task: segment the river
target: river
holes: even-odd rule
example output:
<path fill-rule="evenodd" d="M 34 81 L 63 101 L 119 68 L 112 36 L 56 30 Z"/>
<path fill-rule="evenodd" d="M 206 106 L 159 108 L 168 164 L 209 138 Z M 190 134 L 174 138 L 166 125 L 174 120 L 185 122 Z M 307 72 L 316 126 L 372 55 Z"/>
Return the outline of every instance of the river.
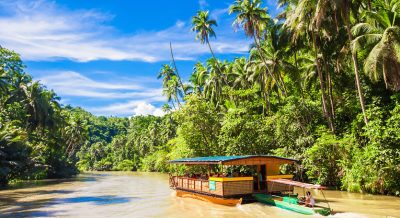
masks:
<path fill-rule="evenodd" d="M 174 191 L 169 189 L 167 175 L 158 173 L 118 172 L 106 172 L 104 173 L 84 173 L 72 179 L 56 180 L 49 180 L 26 183 L 19 187 L 0 191 L 0 217 L 188 217 L 192 218 L 199 217 L 309 217 L 277 208 L 256 203 L 242 205 L 234 207 L 227 207 L 191 199 L 174 197 Z M 325 194 L 336 214 L 330 217 L 400 217 L 400 198 L 387 196 L 380 196 L 334 191 L 326 191 Z M 318 193 L 314 194 L 318 199 Z"/>

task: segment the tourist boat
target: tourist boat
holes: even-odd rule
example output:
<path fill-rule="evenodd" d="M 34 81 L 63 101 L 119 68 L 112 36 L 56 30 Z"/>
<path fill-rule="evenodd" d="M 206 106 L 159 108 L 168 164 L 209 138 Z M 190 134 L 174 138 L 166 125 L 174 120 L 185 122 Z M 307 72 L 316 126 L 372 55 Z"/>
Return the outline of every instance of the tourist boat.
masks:
<path fill-rule="evenodd" d="M 266 180 L 269 178 L 292 178 L 292 175 L 279 175 L 279 167 L 283 164 L 291 164 L 295 162 L 295 159 L 264 155 L 247 155 L 245 156 L 221 156 L 203 157 L 185 158 L 170 161 L 171 164 L 184 164 L 190 166 L 208 166 L 208 173 L 205 177 L 174 176 L 170 175 L 170 187 L 176 190 L 176 195 L 180 197 L 188 197 L 210 202 L 230 206 L 234 206 L 243 202 L 241 201 L 250 201 L 254 199 L 253 194 L 258 193 L 266 193 Z M 211 167 L 217 165 L 220 167 L 227 166 L 255 166 L 258 176 L 232 176 L 212 175 Z"/>
<path fill-rule="evenodd" d="M 326 199 L 323 191 L 326 187 L 318 185 L 311 184 L 288 180 L 289 179 L 278 179 L 272 178 L 268 180 L 269 186 L 268 194 L 264 194 L 260 193 L 253 195 L 255 199 L 259 202 L 270 205 L 278 207 L 284 209 L 289 210 L 306 215 L 313 215 L 318 214 L 326 216 L 332 213 L 329 203 Z M 301 203 L 298 199 L 298 194 L 294 194 L 294 187 L 302 188 L 305 196 L 306 190 L 315 190 L 320 191 L 324 199 L 326 206 L 316 205 L 311 206 L 313 207 L 308 207 Z"/>
<path fill-rule="evenodd" d="M 252 202 L 256 201 L 300 213 L 305 214 L 318 214 L 326 215 L 331 212 L 328 203 L 328 207 L 315 206 L 314 208 L 309 208 L 299 204 L 297 200 L 297 195 L 293 195 L 294 187 L 301 187 L 305 189 L 316 189 L 321 191 L 326 187 L 304 183 L 292 181 L 293 175 L 284 175 L 280 174 L 280 167 L 285 164 L 292 164 L 298 161 L 294 159 L 268 155 L 246 155 L 244 156 L 218 156 L 204 157 L 184 158 L 170 161 L 171 164 L 183 164 L 187 166 L 205 166 L 208 170 L 207 175 L 187 176 L 170 175 L 170 187 L 175 190 L 177 197 L 192 198 L 223 205 L 234 206 L 246 202 Z M 212 172 L 213 167 L 223 171 L 225 166 L 252 166 L 257 175 L 243 175 L 239 176 L 238 173 L 232 173 L 229 176 L 224 173 L 217 174 Z"/>

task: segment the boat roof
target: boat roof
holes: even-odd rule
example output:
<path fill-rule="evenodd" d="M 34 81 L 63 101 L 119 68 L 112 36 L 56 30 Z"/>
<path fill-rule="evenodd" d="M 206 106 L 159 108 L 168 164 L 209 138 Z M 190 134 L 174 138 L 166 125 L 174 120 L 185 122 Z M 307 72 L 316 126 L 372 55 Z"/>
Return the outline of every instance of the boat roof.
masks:
<path fill-rule="evenodd" d="M 282 157 L 270 155 L 243 155 L 239 156 L 218 156 L 200 157 L 184 158 L 168 161 L 171 163 L 176 164 L 180 164 L 203 165 L 216 164 L 231 165 L 249 165 L 266 164 L 267 162 L 282 163 L 292 163 L 298 161 L 295 159 Z"/>
<path fill-rule="evenodd" d="M 288 185 L 293 186 L 309 189 L 316 189 L 320 190 L 325 189 L 327 188 L 324 186 L 314 184 L 306 183 L 295 181 L 290 180 L 286 179 L 268 179 L 268 181 L 276 183 Z"/>

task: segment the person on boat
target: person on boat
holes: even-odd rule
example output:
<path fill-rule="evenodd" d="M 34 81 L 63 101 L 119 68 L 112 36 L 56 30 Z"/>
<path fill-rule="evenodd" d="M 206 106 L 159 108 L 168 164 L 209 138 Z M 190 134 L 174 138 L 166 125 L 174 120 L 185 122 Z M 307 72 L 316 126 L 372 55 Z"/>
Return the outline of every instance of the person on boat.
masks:
<path fill-rule="evenodd" d="M 315 203 L 315 200 L 312 196 L 310 191 L 307 191 L 306 193 L 305 206 L 310 207 L 314 207 Z"/>

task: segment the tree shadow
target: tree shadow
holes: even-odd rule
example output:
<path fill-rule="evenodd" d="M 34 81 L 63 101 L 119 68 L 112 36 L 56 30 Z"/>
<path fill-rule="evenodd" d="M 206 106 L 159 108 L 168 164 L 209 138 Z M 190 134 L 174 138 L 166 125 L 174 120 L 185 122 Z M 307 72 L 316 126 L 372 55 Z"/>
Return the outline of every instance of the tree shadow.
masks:
<path fill-rule="evenodd" d="M 48 204 L 52 199 L 40 199 L 42 200 L 37 200 L 26 202 L 19 202 L 15 201 L 15 203 L 8 207 L 0 210 L 0 217 L 45 217 L 54 216 L 55 212 L 56 213 L 61 211 L 48 211 L 44 210 Z"/>
<path fill-rule="evenodd" d="M 68 204 L 86 203 L 90 203 L 96 205 L 104 205 L 119 204 L 128 203 L 134 200 L 141 199 L 138 197 L 128 197 L 120 196 L 104 195 L 102 196 L 83 196 L 64 198 L 49 198 L 43 199 L 24 202 L 18 202 L 18 198 L 16 199 L 0 197 L 0 202 L 6 201 L 6 207 L 0 205 L 0 217 L 44 217 L 55 216 L 63 210 L 52 210 L 50 211 L 44 210 L 50 206 Z M 72 193 L 72 191 L 60 190 L 53 191 L 40 191 L 39 193 L 45 194 L 54 193 Z"/>
<path fill-rule="evenodd" d="M 66 198 L 58 199 L 54 201 L 54 204 L 77 203 L 92 203 L 96 205 L 101 205 L 116 204 L 127 203 L 131 201 L 136 199 L 136 200 L 141 198 L 135 197 L 127 197 L 119 196 L 106 195 L 102 196 L 82 196 L 78 197 Z"/>
<path fill-rule="evenodd" d="M 21 211 L 17 211 L 7 212 L 3 214 L 0 214 L 0 218 L 10 218 L 31 217 L 56 217 L 58 213 L 63 212 L 61 211 L 53 211 L 35 210 L 34 211 L 28 210 L 25 210 Z"/>

